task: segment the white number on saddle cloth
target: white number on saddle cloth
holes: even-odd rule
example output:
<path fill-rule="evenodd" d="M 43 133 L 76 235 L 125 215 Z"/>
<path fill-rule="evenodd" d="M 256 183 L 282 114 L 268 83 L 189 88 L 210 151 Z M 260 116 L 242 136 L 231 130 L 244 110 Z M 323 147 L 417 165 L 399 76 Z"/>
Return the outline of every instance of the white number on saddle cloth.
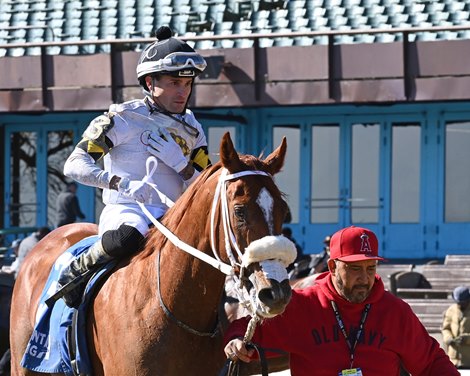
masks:
<path fill-rule="evenodd" d="M 347 369 L 343 370 L 338 373 L 338 376 L 363 376 L 362 372 L 360 368 L 356 368 L 352 369 Z"/>

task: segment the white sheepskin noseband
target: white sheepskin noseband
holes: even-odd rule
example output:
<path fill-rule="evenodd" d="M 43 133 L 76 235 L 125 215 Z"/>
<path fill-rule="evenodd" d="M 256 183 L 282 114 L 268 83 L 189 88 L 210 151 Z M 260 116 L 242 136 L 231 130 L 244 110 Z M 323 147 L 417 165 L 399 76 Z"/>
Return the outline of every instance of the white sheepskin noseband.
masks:
<path fill-rule="evenodd" d="M 250 243 L 247 248 L 246 248 L 242 258 L 242 266 L 246 267 L 252 263 L 270 260 L 278 260 L 286 267 L 294 261 L 297 255 L 297 251 L 294 243 L 285 237 L 281 235 L 279 236 L 266 236 Z"/>

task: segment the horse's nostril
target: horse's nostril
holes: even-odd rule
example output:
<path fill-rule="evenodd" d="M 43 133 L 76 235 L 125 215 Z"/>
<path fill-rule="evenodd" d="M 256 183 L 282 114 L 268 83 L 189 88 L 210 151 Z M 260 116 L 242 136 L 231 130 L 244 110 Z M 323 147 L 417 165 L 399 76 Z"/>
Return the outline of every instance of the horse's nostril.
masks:
<path fill-rule="evenodd" d="M 266 288 L 259 291 L 258 296 L 259 300 L 265 304 L 269 306 L 273 302 L 276 300 L 276 295 L 272 288 Z"/>
<path fill-rule="evenodd" d="M 289 283 L 287 281 L 287 285 L 283 283 L 279 283 L 276 281 L 271 281 L 273 285 L 269 288 L 264 288 L 259 291 L 258 295 L 258 299 L 266 305 L 268 306 L 285 305 L 290 299 L 291 295 L 291 291 Z"/>

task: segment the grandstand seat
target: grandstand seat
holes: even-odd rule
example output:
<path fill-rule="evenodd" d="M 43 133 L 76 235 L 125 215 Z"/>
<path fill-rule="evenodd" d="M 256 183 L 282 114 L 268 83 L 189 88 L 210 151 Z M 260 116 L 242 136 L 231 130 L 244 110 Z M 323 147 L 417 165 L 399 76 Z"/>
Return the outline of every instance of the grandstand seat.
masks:
<path fill-rule="evenodd" d="M 11 18 L 11 22 L 12 26 L 15 26 L 19 24 L 24 23 L 26 24 L 28 16 L 28 12 L 22 11 L 13 11 L 12 14 Z"/>
<path fill-rule="evenodd" d="M 249 20 L 247 21 L 242 21 L 234 22 L 233 25 L 233 34 L 252 34 L 251 26 L 251 22 Z M 252 39 L 248 39 L 242 38 L 243 39 L 239 39 L 235 40 L 234 47 L 239 48 L 246 48 L 253 47 L 253 41 Z"/>
<path fill-rule="evenodd" d="M 286 10 L 287 9 L 289 14 L 294 14 L 299 10 L 303 12 L 302 16 L 303 14 L 304 16 L 306 9 L 306 1 L 304 0 L 291 0 L 287 2 Z"/>
<path fill-rule="evenodd" d="M 273 45 L 276 46 L 291 46 L 294 44 L 294 40 L 293 38 L 285 37 L 280 37 L 278 38 L 274 38 L 274 42 Z M 290 29 L 286 29 L 279 29 L 278 32 L 281 33 L 289 33 L 290 31 Z"/>
<path fill-rule="evenodd" d="M 448 254 L 447 256 L 446 254 L 444 261 L 444 265 L 453 265 L 470 266 L 470 255 L 454 254 Z"/>
<path fill-rule="evenodd" d="M 469 12 L 467 11 L 457 11 L 450 14 L 450 21 L 455 25 L 459 25 L 468 23 L 469 17 Z"/>
<path fill-rule="evenodd" d="M 314 44 L 314 38 L 312 37 L 306 36 L 303 36 L 299 37 L 295 37 L 294 40 L 294 45 L 299 46 L 309 46 Z"/>
<path fill-rule="evenodd" d="M 137 9 L 140 8 L 153 8 L 154 4 L 154 0 L 136 0 L 136 5 Z"/>
<path fill-rule="evenodd" d="M 214 27 L 214 34 L 217 35 L 230 35 L 233 27 L 233 22 L 229 21 L 223 21 L 223 22 L 215 24 Z"/>
<path fill-rule="evenodd" d="M 257 11 L 253 11 L 250 16 L 250 19 L 252 26 L 256 27 L 261 28 L 268 24 L 269 20 L 268 18 L 270 13 L 269 11 L 265 10 L 259 10 Z"/>
<path fill-rule="evenodd" d="M 340 44 L 351 44 L 355 42 L 355 37 L 351 35 L 343 35 L 335 37 L 335 43 Z"/>
<path fill-rule="evenodd" d="M 353 6 L 355 7 L 347 8 L 342 8 L 346 10 L 345 11 L 343 14 L 344 15 L 351 19 L 355 18 L 356 17 L 364 16 L 366 14 L 366 10 L 364 7 L 360 6 Z"/>
<path fill-rule="evenodd" d="M 454 303 L 452 299 L 404 299 L 409 304 L 413 311 L 418 317 L 429 333 L 440 333 L 440 327 L 442 323 L 443 315 L 447 308 Z"/>
<path fill-rule="evenodd" d="M 76 45 L 66 45 L 68 46 L 64 46 L 61 51 L 63 54 L 72 55 L 77 55 L 79 52 L 79 47 Z M 81 39 L 78 37 L 69 37 L 64 39 L 64 40 L 69 41 L 78 41 Z"/>
<path fill-rule="evenodd" d="M 101 0 L 101 7 L 104 9 L 113 9 L 117 8 L 119 0 Z"/>
<path fill-rule="evenodd" d="M 212 40 L 197 40 L 195 44 L 195 49 L 199 50 L 212 49 L 214 46 L 214 41 Z M 199 34 L 202 36 L 209 36 L 209 37 L 214 35 L 214 32 L 212 31 L 206 31 Z"/>
<path fill-rule="evenodd" d="M 189 18 L 189 14 L 187 13 L 176 13 L 178 14 L 173 14 L 169 25 L 175 35 L 182 35 L 186 34 L 187 30 L 187 26 Z"/>
<path fill-rule="evenodd" d="M 85 11 L 82 18 L 81 37 L 82 40 L 95 40 L 99 39 L 99 29 L 98 25 L 99 23 L 97 18 L 88 17 L 87 12 Z M 95 53 L 97 48 L 96 45 L 87 45 L 85 46 L 81 46 L 80 49 L 81 53 L 86 53 L 88 54 Z"/>
<path fill-rule="evenodd" d="M 442 12 L 445 4 L 442 2 L 430 1 L 425 3 L 424 12 L 430 15 L 431 15 L 436 12 Z"/>
<path fill-rule="evenodd" d="M 209 5 L 207 11 L 206 16 L 206 20 L 209 20 L 216 23 L 223 22 L 223 18 L 225 9 L 225 4 L 221 2 L 217 2 Z"/>
<path fill-rule="evenodd" d="M 305 18 L 307 17 L 305 8 L 295 8 L 293 9 L 288 9 L 287 12 L 287 17 L 289 20 L 290 21 L 294 21 L 299 18 Z"/>
<path fill-rule="evenodd" d="M 251 39 L 237 39 L 235 42 L 234 47 L 237 48 L 249 48 L 253 47 L 254 41 Z M 249 34 L 245 32 L 244 34 Z"/>
<path fill-rule="evenodd" d="M 437 10 L 433 12 L 429 12 L 428 21 L 432 23 L 435 26 L 440 26 L 444 20 L 445 22 L 449 17 L 449 13 Z"/>
<path fill-rule="evenodd" d="M 63 23 L 65 21 L 64 18 L 64 10 L 62 9 L 50 9 L 47 14 L 47 18 L 50 20 L 55 20 L 60 21 Z"/>
<path fill-rule="evenodd" d="M 428 32 L 425 32 L 421 33 L 417 33 L 416 36 L 415 40 L 420 41 L 432 41 L 436 40 L 437 36 L 436 33 Z"/>
<path fill-rule="evenodd" d="M 409 16 L 408 14 L 398 13 L 390 13 L 389 11 L 388 24 L 389 24 L 393 27 L 399 27 L 405 22 L 408 20 Z"/>
<path fill-rule="evenodd" d="M 170 23 L 173 11 L 173 7 L 170 5 L 163 5 L 154 8 L 154 25 L 158 26 L 167 25 Z"/>
<path fill-rule="evenodd" d="M 328 37 L 323 35 L 324 36 L 315 36 L 314 39 L 314 44 L 317 44 L 324 45 L 328 44 Z"/>
<path fill-rule="evenodd" d="M 233 34 L 251 34 L 251 21 L 249 20 L 245 20 L 243 21 L 233 22 L 233 29 L 232 27 Z"/>
<path fill-rule="evenodd" d="M 465 4 L 464 2 L 454 1 L 445 0 L 444 3 L 444 8 L 443 10 L 448 12 L 451 14 L 457 13 L 463 10 Z"/>
<path fill-rule="evenodd" d="M 10 22 L 12 13 L 10 12 L 4 11 L 0 11 L 0 23 L 6 22 L 8 25 L 9 23 Z"/>
<path fill-rule="evenodd" d="M 301 31 L 308 30 L 308 26 L 309 20 L 305 18 L 299 17 L 298 18 L 289 20 L 287 25 L 290 30 L 295 31 Z M 297 43 L 295 42 L 294 42 L 295 44 Z"/>
<path fill-rule="evenodd" d="M 375 40 L 375 35 L 367 34 L 360 34 L 354 36 L 354 42 L 357 43 L 373 43 Z"/>
<path fill-rule="evenodd" d="M 226 35 L 231 36 L 232 34 L 233 22 L 222 22 L 224 23 L 214 25 L 214 34 L 217 35 Z M 229 40 L 227 39 L 225 40 L 218 40 L 215 42 L 215 46 L 221 48 L 233 48 L 235 43 L 233 40 Z"/>
<path fill-rule="evenodd" d="M 361 29 L 370 27 L 370 25 L 368 25 L 368 17 L 359 15 L 356 16 L 348 19 L 348 24 L 349 24 L 351 28 L 357 29 Z"/>
<path fill-rule="evenodd" d="M 457 39 L 458 33 L 459 32 L 453 31 L 443 31 L 437 33 L 437 39 L 442 40 L 450 40 Z"/>
<path fill-rule="evenodd" d="M 188 0 L 171 0 L 171 5 L 175 10 L 179 10 L 182 7 L 190 6 L 190 1 Z"/>
<path fill-rule="evenodd" d="M 135 30 L 135 17 L 131 16 L 130 17 L 131 12 L 127 13 L 125 10 L 122 14 L 118 10 L 117 25 L 117 37 L 120 38 L 129 38 L 134 34 Z"/>
<path fill-rule="evenodd" d="M 334 30 L 338 30 L 347 25 L 348 21 L 348 18 L 340 15 L 337 15 L 330 17 L 328 20 L 327 26 Z"/>

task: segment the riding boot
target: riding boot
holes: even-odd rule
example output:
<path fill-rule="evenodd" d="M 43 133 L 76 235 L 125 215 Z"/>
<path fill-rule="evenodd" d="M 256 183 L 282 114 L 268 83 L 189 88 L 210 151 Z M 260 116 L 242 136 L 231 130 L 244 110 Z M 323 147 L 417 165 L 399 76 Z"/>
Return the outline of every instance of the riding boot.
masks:
<path fill-rule="evenodd" d="M 93 271 L 100 265 L 105 263 L 113 259 L 103 248 L 101 240 L 99 240 L 91 246 L 91 247 L 76 258 L 67 266 L 61 271 L 58 279 L 58 283 L 61 289 L 68 284 L 73 282 L 74 286 L 69 286 L 72 288 L 64 294 L 63 298 L 67 306 L 76 308 L 80 305 L 84 286 L 91 276 Z"/>

